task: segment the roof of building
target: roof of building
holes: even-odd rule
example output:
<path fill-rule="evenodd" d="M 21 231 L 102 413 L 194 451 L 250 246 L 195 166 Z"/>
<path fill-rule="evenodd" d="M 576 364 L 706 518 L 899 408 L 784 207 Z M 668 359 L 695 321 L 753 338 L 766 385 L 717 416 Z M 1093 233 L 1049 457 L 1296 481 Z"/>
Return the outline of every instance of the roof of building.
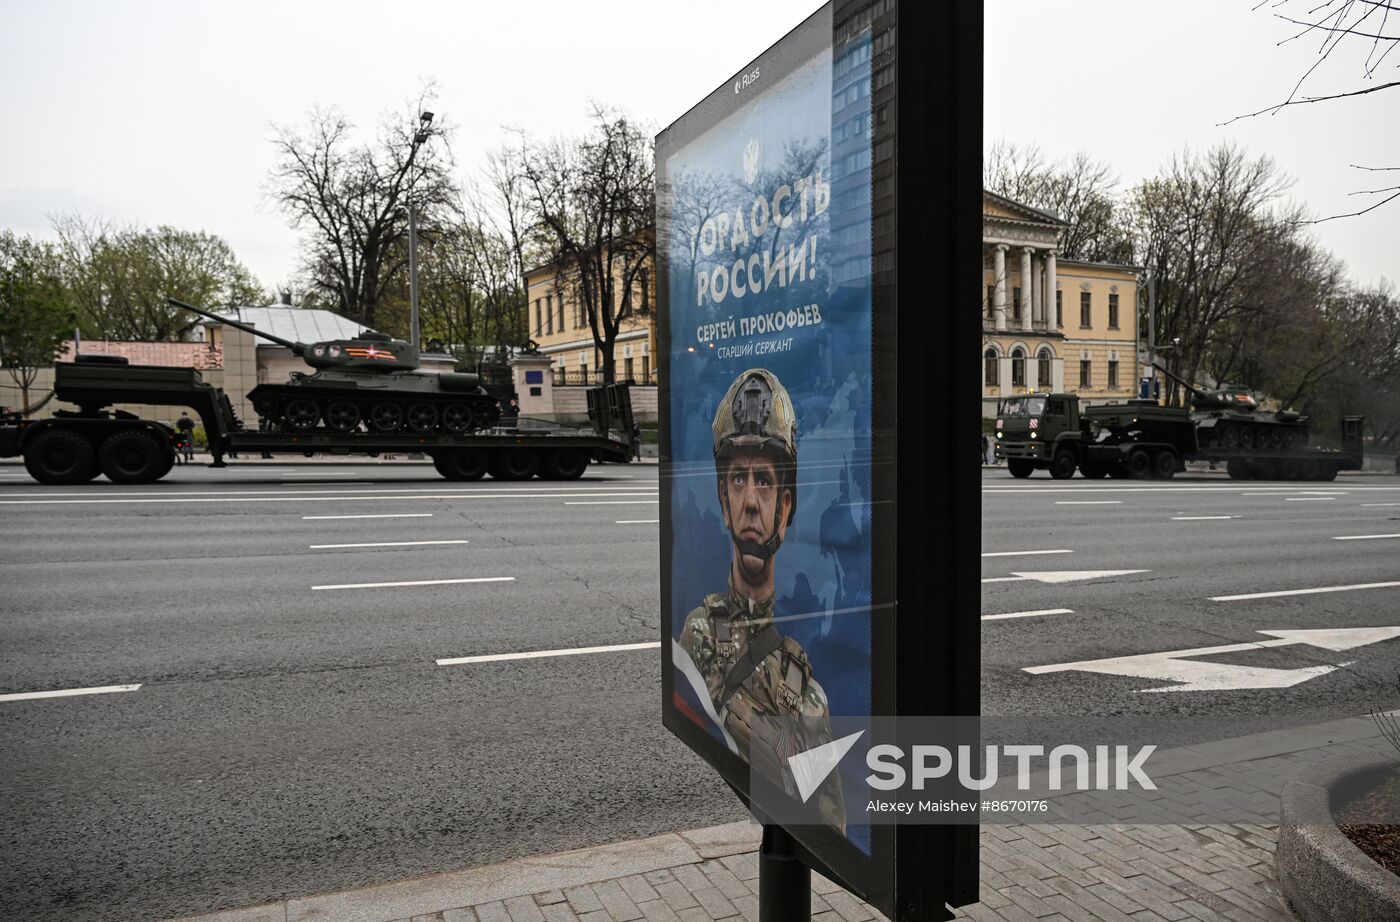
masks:
<path fill-rule="evenodd" d="M 263 307 L 241 307 L 219 312 L 222 316 L 253 326 L 258 330 L 294 342 L 312 343 L 340 339 L 351 339 L 372 329 L 331 311 L 322 309 L 298 308 L 282 305 L 270 305 Z"/>
<path fill-rule="evenodd" d="M 1054 213 L 1034 207 L 998 194 L 989 190 L 983 189 L 984 199 L 988 199 L 1013 212 L 1020 211 L 1025 218 L 1068 226 L 1068 222 Z"/>
<path fill-rule="evenodd" d="M 222 350 L 219 346 L 198 342 L 155 342 L 84 340 L 80 344 L 81 353 L 125 356 L 132 364 L 208 369 L 221 368 L 223 364 Z M 73 341 L 64 342 L 58 361 L 72 361 Z"/>

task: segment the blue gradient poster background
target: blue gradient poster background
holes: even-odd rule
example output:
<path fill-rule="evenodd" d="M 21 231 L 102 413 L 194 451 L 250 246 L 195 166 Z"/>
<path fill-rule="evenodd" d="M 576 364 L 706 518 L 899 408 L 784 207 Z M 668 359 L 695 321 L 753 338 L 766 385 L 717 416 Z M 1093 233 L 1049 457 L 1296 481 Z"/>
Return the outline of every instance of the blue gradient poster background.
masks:
<path fill-rule="evenodd" d="M 788 391 L 798 416 L 796 515 L 776 556 L 776 627 L 803 645 L 834 716 L 871 714 L 870 408 L 871 404 L 870 42 L 867 38 L 845 44 L 837 57 L 825 51 L 773 84 L 744 89 L 755 97 L 667 160 L 661 199 L 668 229 L 660 256 L 668 263 L 670 422 L 672 475 L 671 623 L 674 637 L 707 593 L 725 593 L 732 549 L 717 497 L 711 426 L 718 403 L 734 379 L 750 368 L 772 371 Z M 864 792 L 857 765 L 843 784 L 849 806 Z M 851 827 L 847 836 L 868 854 L 868 829 Z"/>

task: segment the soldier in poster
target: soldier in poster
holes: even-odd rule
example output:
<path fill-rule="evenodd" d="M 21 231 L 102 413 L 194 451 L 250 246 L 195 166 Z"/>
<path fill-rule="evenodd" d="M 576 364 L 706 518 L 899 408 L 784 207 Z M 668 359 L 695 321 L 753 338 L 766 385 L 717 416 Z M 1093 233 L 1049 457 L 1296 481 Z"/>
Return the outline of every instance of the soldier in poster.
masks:
<path fill-rule="evenodd" d="M 712 427 L 717 493 L 722 519 L 733 545 L 726 591 L 705 595 L 702 604 L 687 615 L 679 641 L 690 663 L 677 665 L 713 708 L 707 708 L 739 755 L 791 793 L 795 789 L 787 758 L 831 741 L 828 697 L 813 675 L 807 652 L 798 641 L 781 633 L 774 621 L 775 557 L 796 514 L 797 439 L 795 410 L 786 390 L 771 370 L 750 368 L 735 379 L 718 405 Z M 845 831 L 845 814 L 838 773 L 833 773 L 808 801 L 828 824 Z M 758 719 L 763 717 L 790 718 L 776 721 Z"/>

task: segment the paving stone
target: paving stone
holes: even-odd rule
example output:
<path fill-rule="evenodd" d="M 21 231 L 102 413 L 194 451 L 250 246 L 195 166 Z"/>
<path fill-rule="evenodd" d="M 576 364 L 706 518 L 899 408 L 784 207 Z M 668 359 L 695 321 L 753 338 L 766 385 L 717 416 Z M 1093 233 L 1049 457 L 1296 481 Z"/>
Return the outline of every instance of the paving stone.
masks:
<path fill-rule="evenodd" d="M 639 875 L 622 878 L 619 882 L 623 890 L 634 902 L 639 903 L 661 899 L 651 884 Z"/>
<path fill-rule="evenodd" d="M 593 892 L 608 912 L 614 922 L 630 922 L 641 919 L 643 915 L 631 898 L 627 895 L 618 881 L 606 881 L 592 886 Z"/>
<path fill-rule="evenodd" d="M 642 911 L 644 919 L 648 922 L 676 922 L 680 917 L 664 900 L 658 899 L 652 901 L 639 903 L 638 908 Z"/>
<path fill-rule="evenodd" d="M 544 922 L 544 917 L 533 897 L 517 897 L 505 901 L 506 909 L 512 922 Z"/>
<path fill-rule="evenodd" d="M 512 922 L 512 921 L 503 901 L 495 901 L 474 907 L 481 922 Z"/>
<path fill-rule="evenodd" d="M 561 890 L 551 890 L 536 894 L 534 897 L 536 903 L 541 906 L 546 906 L 565 902 L 566 898 Z"/>
<path fill-rule="evenodd" d="M 443 918 L 443 922 L 478 922 L 478 916 L 471 907 L 444 910 L 442 914 Z"/>
<path fill-rule="evenodd" d="M 680 881 L 672 880 L 655 884 L 655 888 L 662 899 L 673 910 L 678 911 L 698 906 L 697 902 L 686 887 Z"/>
<path fill-rule="evenodd" d="M 605 911 L 603 905 L 598 899 L 591 887 L 585 886 L 574 888 L 566 888 L 564 893 L 572 910 L 581 915 L 588 912 Z"/>
<path fill-rule="evenodd" d="M 565 903 L 553 903 L 541 907 L 541 912 L 547 922 L 578 922 L 579 916 Z"/>

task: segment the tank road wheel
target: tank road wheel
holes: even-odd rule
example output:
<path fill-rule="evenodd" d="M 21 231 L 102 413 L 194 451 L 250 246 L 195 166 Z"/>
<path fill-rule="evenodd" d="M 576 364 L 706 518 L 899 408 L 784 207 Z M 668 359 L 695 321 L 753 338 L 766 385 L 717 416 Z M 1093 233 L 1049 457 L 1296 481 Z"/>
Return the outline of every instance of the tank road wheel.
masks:
<path fill-rule="evenodd" d="M 530 479 L 535 476 L 540 468 L 540 459 L 538 453 L 533 449 L 521 446 L 514 446 L 498 450 L 491 466 L 491 473 L 494 479 L 513 481 Z"/>
<path fill-rule="evenodd" d="M 1008 469 L 1012 476 L 1020 479 L 1024 479 L 1030 477 L 1035 468 L 1034 462 L 1026 459 L 1016 458 L 1007 458 Z"/>
<path fill-rule="evenodd" d="M 369 416 L 369 424 L 376 432 L 393 432 L 399 429 L 403 423 L 403 409 L 400 405 L 386 401 L 374 404 L 371 408 Z"/>
<path fill-rule="evenodd" d="M 580 478 L 588 467 L 589 458 L 583 451 L 569 446 L 551 450 L 546 457 L 543 478 L 551 480 L 572 480 Z"/>
<path fill-rule="evenodd" d="M 1292 450 L 1302 447 L 1305 441 L 1305 435 L 1300 431 L 1295 429 L 1291 429 L 1284 432 L 1282 444 L 1285 449 Z"/>
<path fill-rule="evenodd" d="M 1057 479 L 1071 479 L 1076 471 L 1076 463 L 1074 453 L 1066 448 L 1057 451 L 1050 465 L 1049 471 L 1052 478 Z"/>
<path fill-rule="evenodd" d="M 471 431 L 474 425 L 474 415 L 470 406 L 462 403 L 452 403 L 444 407 L 441 414 L 441 424 L 445 431 L 454 434 L 461 434 Z"/>
<path fill-rule="evenodd" d="M 1240 439 L 1239 430 L 1234 425 L 1227 425 L 1220 428 L 1217 437 L 1218 445 L 1227 450 L 1232 450 L 1238 448 L 1240 444 Z"/>
<path fill-rule="evenodd" d="M 279 398 L 263 395 L 252 402 L 254 411 L 259 417 L 274 421 L 280 416 L 281 402 Z"/>
<path fill-rule="evenodd" d="M 1153 461 L 1153 477 L 1164 480 L 1172 478 L 1178 469 L 1178 465 L 1175 453 L 1170 450 L 1163 450 L 1157 454 Z"/>
<path fill-rule="evenodd" d="M 1251 427 L 1239 427 L 1239 444 L 1241 448 L 1250 449 L 1254 447 L 1256 442 L 1256 434 Z"/>
<path fill-rule="evenodd" d="M 431 432 L 437 427 L 438 419 L 438 411 L 433 405 L 425 403 L 417 403 L 409 406 L 407 413 L 407 423 L 409 428 L 418 433 L 426 433 Z"/>
<path fill-rule="evenodd" d="M 348 400 L 337 400 L 329 403 L 325 412 L 324 420 L 328 428 L 340 432 L 351 432 L 359 426 L 361 419 L 361 412 L 356 404 Z"/>
<path fill-rule="evenodd" d="M 307 398 L 297 398 L 288 402 L 284 412 L 285 420 L 288 427 L 296 431 L 305 431 L 315 428 L 320 421 L 321 414 L 314 400 Z"/>
<path fill-rule="evenodd" d="M 49 428 L 36 435 L 24 449 L 25 466 L 30 475 L 42 484 L 67 485 L 81 483 L 92 479 L 98 470 L 93 447 L 86 437 L 77 432 L 61 428 Z"/>
<path fill-rule="evenodd" d="M 1135 449 L 1128 456 L 1125 462 L 1128 475 L 1134 479 L 1146 479 L 1152 472 L 1152 459 L 1145 449 Z"/>
<path fill-rule="evenodd" d="M 136 428 L 113 434 L 103 442 L 98 453 L 98 462 L 102 471 L 111 482 L 121 484 L 142 484 L 156 482 L 168 469 L 165 456 L 167 451 L 151 433 Z"/>
<path fill-rule="evenodd" d="M 1281 449 L 1284 445 L 1285 433 L 1281 430 L 1277 428 L 1271 428 L 1261 433 L 1261 446 L 1273 450 Z"/>
<path fill-rule="evenodd" d="M 482 449 L 472 448 L 460 448 L 439 453 L 433 456 L 434 466 L 441 475 L 447 479 L 455 481 L 478 481 L 488 472 L 489 464 L 488 453 Z"/>

